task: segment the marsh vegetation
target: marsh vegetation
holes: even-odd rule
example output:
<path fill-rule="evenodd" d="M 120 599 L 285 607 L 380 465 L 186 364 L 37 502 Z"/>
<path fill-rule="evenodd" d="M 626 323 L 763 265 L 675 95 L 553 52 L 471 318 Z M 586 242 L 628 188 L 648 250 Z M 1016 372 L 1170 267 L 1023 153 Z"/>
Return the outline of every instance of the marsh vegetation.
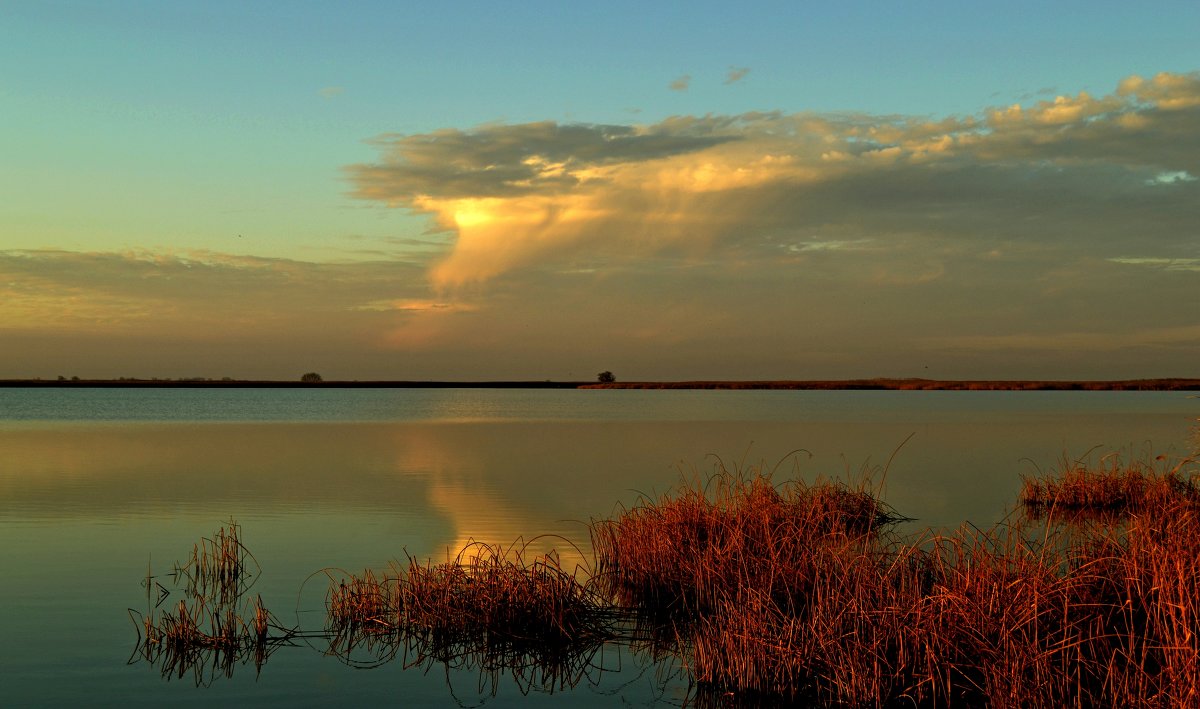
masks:
<path fill-rule="evenodd" d="M 900 534 L 901 516 L 881 501 L 886 469 L 863 470 L 855 481 L 776 479 L 776 472 L 762 466 L 723 466 L 590 523 L 591 563 L 568 570 L 555 553 L 532 553 L 524 541 L 505 547 L 474 542 L 441 563 L 410 558 L 381 570 L 317 572 L 327 585 L 322 629 L 285 627 L 248 595 L 255 571 L 233 524 L 200 543 L 170 576 L 184 597 L 176 606 L 163 602 L 169 590 L 147 575 L 147 614 L 132 612 L 140 635 L 134 659 L 150 662 L 171 678 L 193 674 L 199 684 L 243 664 L 259 666 L 278 647 L 319 638 L 322 651 L 362 668 L 398 660 L 406 667 L 478 670 L 480 691 L 492 691 L 506 674 L 524 691 L 552 692 L 592 681 L 612 669 L 613 648 L 641 658 L 658 672 L 685 676 L 692 688 L 685 704 L 721 706 L 806 702 L 820 706 L 1188 706 L 1200 700 L 1200 499 L 1194 460 L 1134 460 L 1113 456 L 1064 461 L 1052 472 L 1028 477 L 1014 512 L 995 528 Z"/>
<path fill-rule="evenodd" d="M 259 671 L 273 649 L 290 642 L 294 632 L 283 627 L 264 605 L 260 595 L 249 596 L 259 570 L 256 561 L 240 540 L 240 526 L 232 520 L 213 535 L 197 542 L 186 561 L 176 563 L 163 584 L 149 569 L 143 583 L 146 590 L 146 609 L 144 613 L 131 609 L 129 613 L 140 633 L 130 662 L 140 659 L 158 668 L 166 679 L 192 677 L 198 686 L 208 684 L 220 676 L 231 676 L 238 666 L 252 665 Z"/>

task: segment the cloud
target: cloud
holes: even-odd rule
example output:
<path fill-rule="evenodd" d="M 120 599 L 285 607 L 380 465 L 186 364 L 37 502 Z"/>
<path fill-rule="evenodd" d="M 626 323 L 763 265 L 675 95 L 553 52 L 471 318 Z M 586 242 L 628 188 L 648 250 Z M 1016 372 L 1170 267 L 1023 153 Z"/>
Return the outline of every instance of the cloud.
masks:
<path fill-rule="evenodd" d="M 681 91 L 679 92 L 687 91 L 690 86 L 691 79 L 691 75 L 685 74 L 675 79 L 669 83 L 669 88 L 673 91 Z"/>
<path fill-rule="evenodd" d="M 1179 347 L 1194 348 L 1200 344 L 1200 325 L 1165 328 L 1137 329 L 1133 333 L 1116 336 L 1110 332 L 1084 332 L 1026 333 L 939 338 L 930 340 L 930 345 L 942 349 L 980 350 L 991 352 L 1009 350 L 1022 350 L 1052 352 L 1066 348 L 1083 352 L 1115 352 L 1130 348 L 1132 343 L 1139 348 L 1160 348 Z"/>
<path fill-rule="evenodd" d="M 442 364 L 450 358 L 438 347 L 447 329 L 459 328 L 458 318 L 471 318 L 482 306 L 462 297 L 431 299 L 423 263 L 389 260 L 324 263 L 252 257 L 208 251 L 139 251 L 85 253 L 56 250 L 0 250 L 0 340 L 0 376 L 49 376 L 66 371 L 83 376 L 204 376 L 290 377 L 294 371 L 320 371 L 329 378 L 452 377 Z M 428 353 L 419 361 L 399 351 Z M 496 355 L 494 361 L 507 362 L 506 356 Z"/>
<path fill-rule="evenodd" d="M 446 363 L 483 348 L 535 362 L 599 351 L 627 354 L 653 348 L 660 377 L 781 373 L 803 360 L 808 375 L 907 374 L 941 363 L 940 377 L 966 358 L 979 370 L 1033 376 L 1137 376 L 1178 369 L 1192 331 L 1200 199 L 1200 164 L 1200 73 L 1126 79 L 1110 94 L 1069 93 L 952 117 L 821 113 L 679 116 L 644 125 L 506 124 L 377 139 L 381 159 L 347 169 L 356 196 L 427 216 L 446 238 L 428 254 L 430 293 L 413 297 L 437 303 L 467 298 L 478 310 L 426 310 L 386 336 L 396 350 L 439 352 Z M 1073 343 L 1105 342 L 1103 360 L 1088 360 L 1085 351 L 1053 344 L 1061 332 Z M 888 341 L 888 365 L 870 369 L 880 340 Z M 1149 268 L 1154 270 L 1155 288 L 1145 287 Z"/>
<path fill-rule="evenodd" d="M 725 79 L 723 83 L 727 85 L 741 81 L 750 71 L 750 67 L 735 67 L 731 66 L 728 71 Z"/>
<path fill-rule="evenodd" d="M 476 306 L 470 304 L 424 299 L 390 299 L 386 300 L 373 301 L 360 305 L 357 309 L 361 310 L 383 312 L 391 311 L 412 312 L 468 312 L 476 310 Z"/>
<path fill-rule="evenodd" d="M 1193 182 L 1198 179 L 1185 171 L 1172 171 L 1159 173 L 1149 180 L 1147 180 L 1147 184 L 1154 185 L 1168 185 L 1180 182 Z"/>
<path fill-rule="evenodd" d="M 0 313 L 0 330 L 138 332 L 153 328 L 185 337 L 205 337 L 236 330 L 258 331 L 329 326 L 331 322 L 406 289 L 412 296 L 423 291 L 423 284 L 406 288 L 397 285 L 420 277 L 422 266 L 398 262 L 320 263 L 241 256 L 209 251 L 148 251 L 82 253 L 56 250 L 17 251 L 0 251 L 0 295 L 6 306 Z"/>
<path fill-rule="evenodd" d="M 268 374 L 353 368 L 353 377 L 442 378 L 590 377 L 606 368 L 625 378 L 909 376 L 927 371 L 934 376 L 1100 377 L 1183 376 L 1196 360 L 1195 299 L 1200 252 L 1200 147 L 1200 73 L 1126 78 L 1110 94 L 1071 93 L 954 117 L 820 113 L 678 116 L 647 124 L 496 124 L 376 138 L 377 160 L 345 168 L 353 196 L 427 218 L 427 234 L 396 235 L 391 255 L 353 263 L 317 263 L 197 251 L 145 250 L 116 253 L 0 250 L 0 372 L 28 373 L 33 366 L 91 375 L 62 358 L 81 351 L 112 376 L 154 374 L 154 362 L 171 362 L 173 376 L 205 372 L 236 375 L 258 367 Z"/>
<path fill-rule="evenodd" d="M 321 97 L 327 100 L 332 99 L 344 93 L 344 87 L 338 86 L 330 86 L 321 88 L 318 93 Z"/>
<path fill-rule="evenodd" d="M 880 251 L 914 244 L 988 251 L 1003 243 L 1040 244 L 1067 251 L 1115 251 L 1132 236 L 1167 250 L 1184 248 L 1200 219 L 1200 190 L 1186 177 L 1200 172 L 1200 75 L 1159 75 L 1151 79 L 1127 78 L 1113 94 L 1097 97 L 1083 93 L 941 119 L 860 114 L 756 113 L 733 116 L 674 117 L 656 124 L 627 126 L 543 123 L 502 125 L 376 139 L 382 160 L 347 168 L 356 196 L 431 215 L 435 224 L 451 236 L 449 251 L 431 270 L 432 281 L 442 290 L 480 283 L 531 268 L 617 268 L 652 255 L 687 260 L 711 258 L 775 259 L 779 243 L 870 242 Z M 929 263 L 913 268 L 924 279 L 938 279 L 942 272 Z"/>
<path fill-rule="evenodd" d="M 786 247 L 791 251 L 800 253 L 808 252 L 858 250 L 870 248 L 871 239 L 843 240 L 836 239 L 822 240 L 818 239 L 791 244 Z"/>
<path fill-rule="evenodd" d="M 484 126 L 472 131 L 447 129 L 416 136 L 384 135 L 374 141 L 384 155 L 382 163 L 350 165 L 347 169 L 358 197 L 382 201 L 397 206 L 410 206 L 419 198 L 486 198 L 564 192 L 590 181 L 604 180 L 607 166 L 665 158 L 699 151 L 739 137 L 733 134 L 718 134 L 713 121 L 698 119 L 677 119 L 652 127 L 543 123 Z"/>
<path fill-rule="evenodd" d="M 1174 258 L 1152 257 L 1116 257 L 1107 259 L 1114 263 L 1125 264 L 1169 271 L 1185 271 L 1200 272 L 1200 258 Z"/>

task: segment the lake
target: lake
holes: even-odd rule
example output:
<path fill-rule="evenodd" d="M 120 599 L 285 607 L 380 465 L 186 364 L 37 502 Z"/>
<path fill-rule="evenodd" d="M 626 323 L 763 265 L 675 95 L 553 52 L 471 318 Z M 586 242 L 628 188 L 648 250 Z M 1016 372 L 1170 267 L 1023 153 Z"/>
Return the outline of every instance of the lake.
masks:
<path fill-rule="evenodd" d="M 0 628 L 0 704 L 285 704 L 405 702 L 421 705 L 679 705 L 688 683 L 625 648 L 604 649 L 589 682 L 547 694 L 503 679 L 493 689 L 475 669 L 405 668 L 399 660 L 370 669 L 355 668 L 326 653 L 318 638 L 278 649 L 260 669 L 239 666 L 232 676 L 165 678 L 150 663 L 129 659 L 139 635 L 126 609 L 146 610 L 148 572 L 160 579 L 203 538 L 234 518 L 261 569 L 253 590 L 284 624 L 321 628 L 326 568 L 382 570 L 409 557 L 442 561 L 470 541 L 509 544 L 522 537 L 538 551 L 556 547 L 568 565 L 590 558 L 586 522 L 715 469 L 766 465 L 778 477 L 857 479 L 871 474 L 892 507 L 913 519 L 904 530 L 996 524 L 1010 512 L 1023 475 L 1054 467 L 1066 456 L 1193 454 L 1200 401 L 1178 392 L 530 390 L 460 389 L 0 389 Z"/>

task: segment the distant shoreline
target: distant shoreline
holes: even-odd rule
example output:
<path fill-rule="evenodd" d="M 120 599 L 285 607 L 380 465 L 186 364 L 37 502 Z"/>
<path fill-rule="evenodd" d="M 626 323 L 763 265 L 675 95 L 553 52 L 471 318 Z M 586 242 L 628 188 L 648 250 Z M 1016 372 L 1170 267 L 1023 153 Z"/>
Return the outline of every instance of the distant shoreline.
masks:
<path fill-rule="evenodd" d="M 633 382 L 606 383 L 570 381 L 473 381 L 336 380 L 313 382 L 269 380 L 203 379 L 84 379 L 74 380 L 18 379 L 0 380 L 0 387 L 143 388 L 467 388 L 494 389 L 671 389 L 744 390 L 905 390 L 1036 391 L 1200 391 L 1200 379 L 1174 378 L 1119 380 L 948 380 L 883 378 L 838 380 L 772 380 L 750 381 L 718 380 Z"/>

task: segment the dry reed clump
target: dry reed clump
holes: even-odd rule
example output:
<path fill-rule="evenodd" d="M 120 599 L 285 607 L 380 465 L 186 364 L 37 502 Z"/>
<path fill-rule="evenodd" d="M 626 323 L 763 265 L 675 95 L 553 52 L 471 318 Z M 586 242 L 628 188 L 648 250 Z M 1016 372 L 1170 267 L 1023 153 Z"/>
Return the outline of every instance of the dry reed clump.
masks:
<path fill-rule="evenodd" d="M 348 636 L 390 634 L 401 626 L 399 579 L 385 575 L 377 579 L 372 569 L 366 569 L 361 576 L 353 575 L 339 581 L 337 585 L 329 588 L 326 599 L 327 622 L 340 633 Z"/>
<path fill-rule="evenodd" d="M 253 663 L 258 670 L 272 649 L 289 640 L 293 632 L 282 627 L 264 606 L 261 594 L 250 600 L 244 600 L 255 575 L 246 565 L 254 559 L 239 540 L 240 527 L 231 520 L 227 530 L 224 526 L 210 539 L 206 538 L 197 543 L 186 563 L 176 563 L 170 576 L 183 597 L 168 610 L 161 610 L 173 592 L 148 574 L 146 581 L 148 610 L 145 614 L 129 610 L 140 635 L 132 655 L 159 667 L 163 676 L 181 678 L 191 672 L 198 685 L 206 683 L 219 674 L 231 676 L 236 666 Z M 158 589 L 158 599 L 152 599 L 153 589 Z M 272 636 L 272 628 L 283 633 Z"/>
<path fill-rule="evenodd" d="M 921 602 L 937 607 L 932 626 L 922 625 L 926 637 L 938 639 L 937 665 L 955 670 L 942 679 L 963 684 L 964 697 L 981 699 L 991 706 L 1198 706 L 1200 700 L 1200 581 L 1194 572 L 1200 568 L 1200 512 L 1192 488 L 1176 475 L 1188 460 L 1151 475 L 1152 464 L 1123 465 L 1113 457 L 1099 470 L 1066 469 L 1061 479 L 1042 481 L 1073 500 L 1109 504 L 1114 498 L 1094 491 L 1132 492 L 1120 502 L 1123 516 L 1102 518 L 1114 523 L 1003 527 L 988 534 L 959 535 L 940 541 L 931 557 L 934 584 Z"/>
<path fill-rule="evenodd" d="M 904 540 L 826 536 L 810 549 L 816 574 L 805 603 L 785 603 L 766 586 L 745 585 L 726 595 L 696 622 L 681 649 L 697 683 L 718 693 L 827 706 L 1122 706 L 1167 707 L 1200 705 L 1200 534 L 1200 509 L 1184 497 L 1144 497 L 1138 510 L 1119 525 L 1053 526 L 1003 525 L 986 532 L 968 526 L 947 535 Z"/>
<path fill-rule="evenodd" d="M 260 570 L 253 556 L 240 541 L 240 526 L 231 519 L 227 528 L 223 526 L 210 538 L 203 538 L 195 544 L 188 560 L 181 564 L 177 562 L 173 572 L 176 583 L 190 595 L 227 602 L 242 596 L 254 582 L 256 575 Z"/>
<path fill-rule="evenodd" d="M 881 566 L 854 546 L 843 543 L 822 551 L 821 576 L 810 585 L 810 596 L 804 604 L 782 603 L 766 589 L 749 586 L 736 588 L 712 610 L 697 621 L 684 647 L 685 662 L 698 684 L 741 696 L 813 703 L 872 703 L 892 692 L 900 633 L 904 628 L 900 616 L 890 612 L 897 606 L 888 600 L 900 590 L 881 576 Z"/>
<path fill-rule="evenodd" d="M 1090 651 L 1104 667 L 1101 697 L 1109 703 L 1156 707 L 1193 706 L 1200 704 L 1200 577 L 1196 577 L 1200 564 L 1200 512 L 1195 505 L 1177 500 L 1130 517 L 1122 527 L 1111 529 L 1105 537 L 1093 527 L 1078 569 L 1081 582 L 1079 601 L 1094 610 L 1095 636 Z"/>
<path fill-rule="evenodd" d="M 1071 605 L 1075 580 L 1063 573 L 1072 551 L 1053 540 L 1031 540 L 1021 528 L 1002 526 L 988 532 L 964 527 L 949 536 L 934 538 L 927 548 L 922 594 L 913 599 L 912 652 L 922 659 L 908 694 L 941 703 L 1004 707 L 1031 703 L 1037 706 L 1063 706 L 1072 704 L 1089 666 L 1077 652 L 1079 639 L 1087 634 L 1086 616 Z"/>
<path fill-rule="evenodd" d="M 205 599 L 192 598 L 180 601 L 169 610 L 158 613 L 154 611 L 134 620 L 144 631 L 134 652 L 136 656 L 158 667 L 165 678 L 182 678 L 190 673 L 198 685 L 206 684 L 218 675 L 231 676 L 237 666 L 253 664 L 258 671 L 273 649 L 289 639 L 290 631 L 281 636 L 271 637 L 271 628 L 284 630 L 263 605 L 261 597 L 257 597 L 242 608 L 229 604 L 208 605 Z"/>
<path fill-rule="evenodd" d="M 1196 461 L 1189 458 L 1168 466 L 1165 456 L 1159 456 L 1152 462 L 1134 459 L 1126 462 L 1117 454 L 1103 457 L 1099 466 L 1090 466 L 1086 460 L 1063 461 L 1060 472 L 1049 476 L 1025 477 L 1019 499 L 1033 517 L 1039 517 L 1056 510 L 1097 514 L 1114 513 L 1118 515 L 1144 509 L 1153 509 L 1179 501 L 1200 507 L 1200 482 L 1195 474 L 1187 475 L 1186 467 Z M 1157 469 L 1154 462 L 1161 463 Z"/>
<path fill-rule="evenodd" d="M 605 643 L 613 639 L 618 619 L 588 584 L 563 570 L 554 552 L 526 560 L 521 542 L 507 548 L 473 542 L 444 564 L 421 563 L 409 557 L 407 567 L 377 576 L 373 571 L 332 580 L 327 595 L 327 628 L 331 652 L 355 666 L 374 666 L 401 656 L 405 667 L 430 667 L 439 663 L 448 670 L 479 672 L 477 692 L 498 691 L 501 676 L 509 675 L 524 694 L 534 690 L 550 692 L 577 685 L 593 672 L 602 670 L 594 660 Z"/>
<path fill-rule="evenodd" d="M 334 651 L 342 655 L 365 643 L 382 643 L 394 651 L 402 644 L 421 661 L 451 661 L 473 654 L 492 662 L 507 655 L 516 662 L 544 661 L 552 664 L 601 638 L 611 637 L 608 625 L 611 618 L 590 585 L 563 570 L 555 554 L 540 555 L 528 562 L 520 545 L 505 547 L 474 543 L 466 547 L 452 560 L 442 564 L 422 563 L 410 558 L 406 568 L 377 578 L 372 571 L 335 582 L 327 593 L 327 618 Z"/>
<path fill-rule="evenodd" d="M 713 611 L 741 586 L 761 589 L 782 603 L 806 603 L 813 582 L 823 573 L 821 553 L 831 539 L 859 548 L 869 545 L 878 532 L 901 519 L 868 491 L 834 483 L 806 484 L 794 481 L 778 487 L 759 468 L 739 475 L 721 469 L 707 485 L 693 484 L 653 501 L 645 501 L 618 514 L 614 519 L 593 521 L 590 531 L 599 569 L 596 579 L 599 589 L 619 605 L 682 622 Z"/>
<path fill-rule="evenodd" d="M 1042 557 L 1039 549 L 1016 534 L 963 529 L 953 534 L 892 547 L 887 555 L 869 555 L 850 544 L 834 545 L 820 552 L 825 562 L 806 605 L 786 607 L 760 589 L 743 588 L 697 624 L 687 661 L 697 682 L 739 695 L 766 696 L 821 705 L 882 706 L 1062 706 L 1074 703 L 1080 687 L 1104 666 L 1087 660 L 1077 647 L 1093 627 L 1074 615 L 1087 616 L 1069 605 L 1074 580 L 1056 575 L 1057 560 Z"/>

